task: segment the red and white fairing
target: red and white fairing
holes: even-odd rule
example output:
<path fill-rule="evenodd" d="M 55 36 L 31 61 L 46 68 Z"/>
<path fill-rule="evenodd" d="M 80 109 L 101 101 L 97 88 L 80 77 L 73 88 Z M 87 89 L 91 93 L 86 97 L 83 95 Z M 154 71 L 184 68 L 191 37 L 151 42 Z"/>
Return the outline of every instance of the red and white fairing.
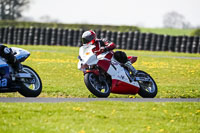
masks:
<path fill-rule="evenodd" d="M 79 58 L 78 69 L 79 69 L 85 73 L 86 73 L 86 71 L 85 67 L 88 66 L 97 65 L 107 73 L 111 76 L 112 80 L 111 92 L 113 93 L 124 94 L 137 94 L 140 88 L 140 87 L 137 81 L 131 80 L 128 76 L 124 67 L 122 67 L 118 61 L 114 59 L 113 52 L 114 51 L 111 51 L 99 54 L 100 55 L 96 55 L 94 50 L 96 46 L 92 45 L 85 45 L 87 46 L 82 46 L 79 51 Z M 137 57 L 133 57 L 131 56 L 127 58 L 133 63 L 137 60 Z M 93 72 L 96 74 L 98 74 L 98 72 Z"/>

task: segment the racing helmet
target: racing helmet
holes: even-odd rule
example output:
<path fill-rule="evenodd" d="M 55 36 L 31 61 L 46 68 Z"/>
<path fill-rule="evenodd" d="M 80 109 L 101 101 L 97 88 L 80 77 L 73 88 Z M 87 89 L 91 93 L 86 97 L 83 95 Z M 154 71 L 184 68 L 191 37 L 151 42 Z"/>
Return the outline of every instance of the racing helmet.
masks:
<path fill-rule="evenodd" d="M 85 45 L 94 44 L 96 39 L 96 33 L 94 31 L 90 30 L 89 31 L 85 31 L 82 35 L 82 41 L 83 45 Z"/>

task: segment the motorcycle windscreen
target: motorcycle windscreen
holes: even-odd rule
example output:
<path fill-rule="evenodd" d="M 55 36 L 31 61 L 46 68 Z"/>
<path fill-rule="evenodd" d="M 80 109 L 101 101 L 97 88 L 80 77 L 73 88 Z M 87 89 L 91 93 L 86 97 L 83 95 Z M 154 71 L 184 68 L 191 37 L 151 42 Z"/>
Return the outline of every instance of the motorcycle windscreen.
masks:
<path fill-rule="evenodd" d="M 25 61 L 30 55 L 30 54 L 31 53 L 26 50 L 20 48 L 12 47 L 11 48 L 15 54 L 16 59 L 20 61 L 21 62 Z"/>

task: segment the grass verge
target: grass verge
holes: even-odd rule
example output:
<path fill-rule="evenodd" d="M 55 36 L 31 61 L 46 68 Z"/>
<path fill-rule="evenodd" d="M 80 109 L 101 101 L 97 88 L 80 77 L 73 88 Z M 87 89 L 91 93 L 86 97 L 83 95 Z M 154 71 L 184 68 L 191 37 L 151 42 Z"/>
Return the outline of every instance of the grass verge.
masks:
<path fill-rule="evenodd" d="M 141 32 L 148 33 L 152 33 L 159 34 L 168 35 L 179 36 L 183 36 L 183 35 L 187 36 L 191 36 L 191 33 L 196 29 L 180 29 L 166 28 L 140 28 Z"/>
<path fill-rule="evenodd" d="M 198 133 L 200 129 L 199 125 L 200 121 L 200 103 L 196 102 L 188 103 L 190 102 L 182 103 L 183 102 L 175 103 L 151 103 L 153 102 L 145 103 L 114 102 L 108 102 L 81 102 L 75 103 L 71 102 L 63 103 L 0 103 L 0 126 L 0 132 L 9 133 L 16 132 L 20 133 L 25 132 L 53 132 L 51 133 L 58 132 L 83 133 L 122 133 L 147 132 L 158 133 L 162 132 L 167 133 L 178 133 L 182 132 L 187 133 Z"/>

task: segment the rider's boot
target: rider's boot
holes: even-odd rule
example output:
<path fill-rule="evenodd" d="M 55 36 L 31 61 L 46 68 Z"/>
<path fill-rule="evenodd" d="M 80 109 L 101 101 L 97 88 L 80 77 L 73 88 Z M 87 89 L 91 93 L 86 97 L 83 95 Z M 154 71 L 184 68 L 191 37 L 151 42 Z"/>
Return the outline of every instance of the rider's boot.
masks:
<path fill-rule="evenodd" d="M 10 53 L 7 58 L 8 59 L 8 63 L 12 66 L 15 71 L 18 72 L 22 70 L 22 66 L 20 62 L 20 61 L 17 60 L 13 53 Z"/>
<path fill-rule="evenodd" d="M 132 72 L 133 76 L 135 76 L 137 72 L 137 70 L 133 67 L 131 62 L 129 61 L 127 61 L 124 65 Z"/>
<path fill-rule="evenodd" d="M 14 53 L 11 48 L 9 48 L 5 46 L 3 48 L 3 52 L 2 57 L 6 59 L 8 64 L 10 64 L 16 72 L 21 71 L 22 67 L 21 62 L 20 64 L 20 60 L 19 62 L 14 55 Z"/>

